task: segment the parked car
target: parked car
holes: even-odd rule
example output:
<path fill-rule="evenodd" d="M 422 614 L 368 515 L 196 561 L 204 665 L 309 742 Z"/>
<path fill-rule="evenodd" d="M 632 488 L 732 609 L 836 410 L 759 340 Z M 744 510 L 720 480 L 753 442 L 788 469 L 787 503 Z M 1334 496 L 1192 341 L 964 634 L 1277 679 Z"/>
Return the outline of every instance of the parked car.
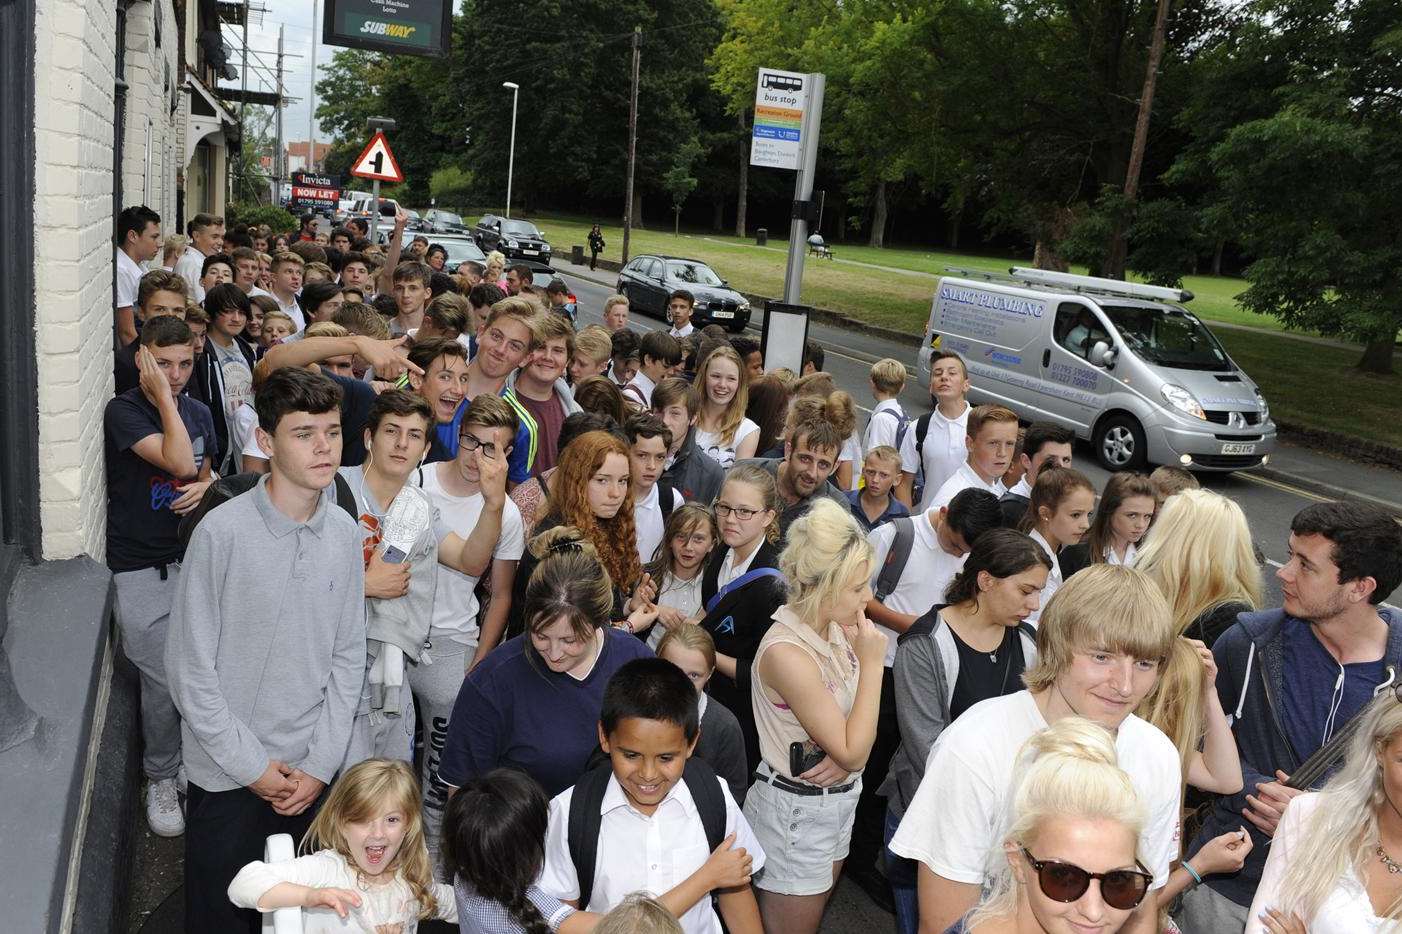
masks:
<path fill-rule="evenodd" d="M 961 270 L 938 281 L 916 370 L 923 384 L 929 377 L 932 355 L 942 349 L 961 354 L 973 384 L 968 397 L 973 404 L 1005 404 L 1027 419 L 1057 423 L 1090 441 L 1100 465 L 1111 471 L 1144 469 L 1148 464 L 1167 464 L 1205 471 L 1229 471 L 1259 466 L 1275 447 L 1277 430 L 1262 392 L 1200 320 L 1182 305 L 1194 297 L 1187 291 L 1036 269 L 1013 268 L 1008 275 Z"/>
<path fill-rule="evenodd" d="M 432 228 L 420 215 L 417 211 L 410 209 L 405 209 L 405 213 L 408 215 L 409 219 L 405 229 L 411 231 L 424 233 L 431 232 Z"/>
<path fill-rule="evenodd" d="M 347 190 L 342 190 L 336 211 L 333 215 L 333 219 L 337 225 L 343 225 L 346 220 L 353 215 L 352 213 L 356 199 L 370 197 L 367 193 L 361 191 Z"/>
<path fill-rule="evenodd" d="M 534 224 L 528 221 L 488 214 L 483 216 L 473 228 L 473 233 L 480 248 L 486 253 L 497 249 L 508 259 L 537 260 L 548 265 L 551 258 L 552 249 L 543 232 Z"/>
<path fill-rule="evenodd" d="M 468 234 L 453 235 L 447 234 L 435 235 L 406 230 L 402 239 L 402 251 L 407 254 L 409 246 L 417 236 L 427 236 L 431 246 L 435 244 L 443 246 L 447 253 L 445 264 L 445 270 L 453 273 L 462 262 L 473 261 L 485 264 L 485 255 Z"/>
<path fill-rule="evenodd" d="M 430 230 L 435 233 L 454 233 L 471 234 L 471 230 L 460 215 L 437 208 L 428 210 L 423 216 L 423 220 L 428 224 Z"/>
<path fill-rule="evenodd" d="M 389 232 L 393 225 L 395 216 L 399 205 L 393 198 L 380 197 L 380 216 L 377 235 L 378 242 L 384 243 Z M 356 196 L 346 216 L 347 220 L 354 217 L 364 218 L 368 221 L 373 210 L 374 198 L 369 195 Z"/>
<path fill-rule="evenodd" d="M 691 323 L 698 328 L 714 323 L 722 325 L 732 332 L 741 332 L 749 322 L 751 310 L 748 300 L 700 260 L 660 255 L 640 255 L 632 259 L 619 273 L 616 291 L 628 297 L 631 310 L 666 320 L 668 299 L 673 290 L 687 290 L 696 299 Z"/>

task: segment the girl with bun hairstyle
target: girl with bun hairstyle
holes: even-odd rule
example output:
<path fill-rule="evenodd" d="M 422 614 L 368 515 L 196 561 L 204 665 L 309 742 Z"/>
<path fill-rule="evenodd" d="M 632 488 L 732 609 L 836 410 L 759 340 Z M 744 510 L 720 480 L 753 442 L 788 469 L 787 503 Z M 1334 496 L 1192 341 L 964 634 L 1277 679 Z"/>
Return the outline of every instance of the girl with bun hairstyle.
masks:
<path fill-rule="evenodd" d="M 870 596 L 872 547 L 849 511 L 832 501 L 820 500 L 791 525 L 779 565 L 790 587 L 787 603 L 773 613 L 773 623 L 758 646 L 753 667 L 752 704 L 762 758 L 743 810 L 769 858 L 754 883 L 765 929 L 790 934 L 813 934 L 818 930 L 827 899 L 847 855 L 864 766 L 874 744 L 887 640 L 863 613 Z"/>
<path fill-rule="evenodd" d="M 1105 728 L 1081 717 L 1067 717 L 1029 739 L 1023 749 L 1021 775 L 1012 796 L 1012 819 L 984 901 L 952 929 L 959 934 L 1063 934 L 1096 930 L 1109 934 L 1120 931 L 1148 895 L 1153 878 L 1140 860 L 1140 839 L 1147 813 L 1128 774 L 1119 768 L 1114 740 Z"/>
<path fill-rule="evenodd" d="M 501 766 L 518 768 L 537 780 L 551 796 L 571 787 L 583 772 L 597 743 L 597 725 L 605 687 L 611 675 L 631 659 L 653 655 L 641 640 L 609 624 L 615 601 L 615 586 L 587 534 L 571 526 L 559 526 L 534 537 L 527 548 L 535 561 L 521 602 L 524 633 L 502 643 L 469 673 L 456 699 L 439 767 L 439 778 L 453 788 Z M 624 551 L 636 561 L 636 550 L 630 546 Z"/>

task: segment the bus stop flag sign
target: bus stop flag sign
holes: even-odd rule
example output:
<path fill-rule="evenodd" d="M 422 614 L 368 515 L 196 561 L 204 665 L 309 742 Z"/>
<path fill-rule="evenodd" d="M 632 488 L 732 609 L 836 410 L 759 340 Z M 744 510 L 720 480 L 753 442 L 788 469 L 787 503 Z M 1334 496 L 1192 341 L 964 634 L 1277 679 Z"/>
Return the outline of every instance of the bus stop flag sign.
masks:
<path fill-rule="evenodd" d="M 750 165 L 796 170 L 801 168 L 803 118 L 808 99 L 810 76 L 805 74 L 761 68 L 758 74 L 755 102 Z"/>

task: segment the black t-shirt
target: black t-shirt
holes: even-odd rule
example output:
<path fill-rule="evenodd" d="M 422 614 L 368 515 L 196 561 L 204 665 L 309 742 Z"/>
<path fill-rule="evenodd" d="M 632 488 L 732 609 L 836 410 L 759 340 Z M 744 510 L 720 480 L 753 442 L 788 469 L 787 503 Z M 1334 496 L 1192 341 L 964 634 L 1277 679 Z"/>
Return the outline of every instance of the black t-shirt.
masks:
<path fill-rule="evenodd" d="M 376 397 L 374 389 L 368 382 L 342 376 L 323 368 L 322 372 L 342 388 L 341 412 L 342 446 L 341 466 L 360 466 L 365 461 L 364 432 L 368 419 L 369 410 Z"/>
<path fill-rule="evenodd" d="M 957 719 L 968 708 L 984 700 L 1023 690 L 1021 678 L 1025 665 L 1018 628 L 1012 627 L 1006 630 L 1001 645 L 992 653 L 984 652 L 967 645 L 951 627 L 949 631 L 957 648 L 960 666 L 950 703 L 950 720 Z"/>
<path fill-rule="evenodd" d="M 107 404 L 104 420 L 108 493 L 107 537 L 107 563 L 113 572 L 134 570 L 179 560 L 182 555 L 178 539 L 179 516 L 171 510 L 171 503 L 181 495 L 175 487 L 189 481 L 180 481 L 140 457 L 131 448 L 142 439 L 162 432 L 161 416 L 155 406 L 136 388 L 118 395 Z M 191 439 L 197 470 L 201 470 L 218 446 L 212 416 L 206 404 L 182 394 L 177 399 L 178 410 Z"/>

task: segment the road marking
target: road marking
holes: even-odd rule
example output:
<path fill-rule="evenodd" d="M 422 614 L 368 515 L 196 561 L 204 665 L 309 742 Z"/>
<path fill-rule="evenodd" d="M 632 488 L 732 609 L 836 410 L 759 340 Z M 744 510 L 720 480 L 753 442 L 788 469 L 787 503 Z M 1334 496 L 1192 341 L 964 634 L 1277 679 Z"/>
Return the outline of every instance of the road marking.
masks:
<path fill-rule="evenodd" d="M 1332 499 L 1292 485 L 1253 474 L 1248 471 L 1240 471 L 1237 475 L 1252 482 L 1318 502 L 1328 502 Z"/>

